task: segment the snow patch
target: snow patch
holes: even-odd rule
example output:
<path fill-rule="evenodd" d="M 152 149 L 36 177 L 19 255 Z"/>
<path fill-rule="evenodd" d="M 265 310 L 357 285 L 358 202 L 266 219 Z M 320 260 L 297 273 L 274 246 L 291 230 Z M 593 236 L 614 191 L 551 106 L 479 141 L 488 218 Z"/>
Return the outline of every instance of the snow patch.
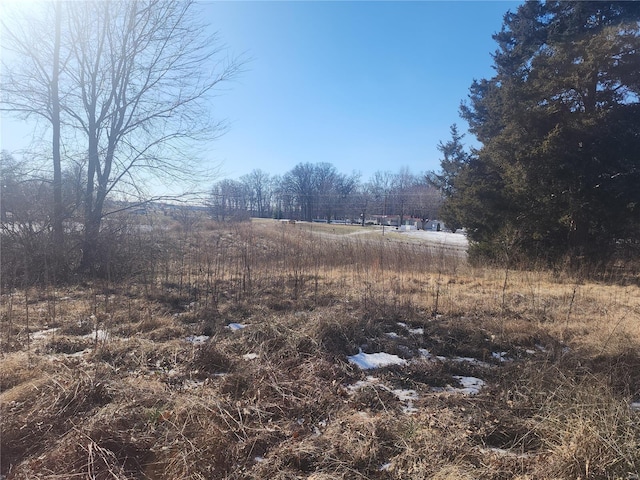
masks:
<path fill-rule="evenodd" d="M 361 352 L 357 354 L 347 357 L 349 362 L 364 370 L 379 368 L 391 365 L 405 365 L 407 361 L 395 355 L 383 352 L 368 354 Z"/>
<path fill-rule="evenodd" d="M 470 364 L 485 368 L 489 368 L 492 366 L 487 363 L 472 357 L 454 357 L 434 356 L 426 349 L 421 349 L 418 350 L 421 357 L 433 361 L 439 361 L 444 363 L 448 362 L 461 363 L 470 363 Z"/>
<path fill-rule="evenodd" d="M 454 357 L 450 359 L 450 361 L 458 363 L 466 362 L 480 367 L 489 368 L 491 367 L 491 365 L 487 363 L 472 357 Z M 441 361 L 447 361 L 446 357 L 445 359 Z"/>
<path fill-rule="evenodd" d="M 475 377 L 457 376 L 452 376 L 462 384 L 462 388 L 458 388 L 450 387 L 446 390 L 453 392 L 457 392 L 465 394 L 474 395 L 479 393 L 482 388 L 486 385 L 483 380 Z"/>
<path fill-rule="evenodd" d="M 422 348 L 421 348 L 417 351 L 419 351 L 421 357 L 426 358 L 424 359 L 432 360 L 433 358 L 429 350 Z"/>
<path fill-rule="evenodd" d="M 231 329 L 229 330 L 236 331 L 241 330 L 247 327 L 248 326 L 243 324 L 237 323 L 229 323 L 226 328 Z"/>
<path fill-rule="evenodd" d="M 258 358 L 259 356 L 258 354 L 254 353 L 247 353 L 243 355 L 242 358 L 246 360 L 253 360 Z"/>
<path fill-rule="evenodd" d="M 203 344 L 207 342 L 210 338 L 210 336 L 202 335 L 194 335 L 190 336 L 187 336 L 185 340 L 190 343 L 195 344 Z"/>
<path fill-rule="evenodd" d="M 507 352 L 492 352 L 492 357 L 497 360 L 501 362 L 506 362 L 511 360 L 511 359 L 507 357 Z"/>
<path fill-rule="evenodd" d="M 51 329 L 46 329 L 34 332 L 29 335 L 31 341 L 40 340 L 46 338 L 50 335 L 56 332 L 60 328 L 49 328 Z"/>
<path fill-rule="evenodd" d="M 395 389 L 391 391 L 399 400 L 405 404 L 403 408 L 403 413 L 410 414 L 415 413 L 419 410 L 414 407 L 414 401 L 420 400 L 419 394 L 415 390 L 409 389 Z"/>
<path fill-rule="evenodd" d="M 94 331 L 93 332 L 82 336 L 82 338 L 91 339 L 100 342 L 106 342 L 109 338 L 110 336 L 108 332 L 104 330 L 100 329 Z"/>
<path fill-rule="evenodd" d="M 353 384 L 346 387 L 350 394 L 352 395 L 363 388 L 368 387 L 377 387 L 393 394 L 398 400 L 404 404 L 402 411 L 406 414 L 412 414 L 418 411 L 418 409 L 414 407 L 414 402 L 420 399 L 419 393 L 414 390 L 404 389 L 392 389 L 380 382 L 379 378 L 372 376 L 368 376 L 363 380 L 358 381 Z"/>

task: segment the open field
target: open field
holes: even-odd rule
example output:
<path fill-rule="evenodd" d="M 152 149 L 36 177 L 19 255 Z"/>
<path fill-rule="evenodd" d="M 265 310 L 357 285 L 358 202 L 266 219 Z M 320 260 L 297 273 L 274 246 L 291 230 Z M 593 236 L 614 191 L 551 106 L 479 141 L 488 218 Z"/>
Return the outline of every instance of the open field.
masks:
<path fill-rule="evenodd" d="M 447 254 L 454 253 L 461 256 L 466 255 L 466 250 L 469 245 L 465 235 L 461 233 L 440 232 L 423 230 L 401 231 L 394 227 L 376 225 L 363 227 L 359 225 L 328 224 L 320 223 L 296 222 L 296 229 L 326 238 L 337 238 L 345 236 L 358 236 L 361 242 L 366 239 L 380 241 L 380 237 L 387 237 L 383 240 L 405 243 L 416 243 L 436 249 L 439 254 L 443 252 Z M 273 221 L 269 219 L 253 219 L 254 225 L 272 225 Z"/>
<path fill-rule="evenodd" d="M 1 450 L 0 473 L 4 479 L 378 479 L 633 479 L 640 474 L 640 292 L 637 281 L 598 283 L 547 270 L 522 272 L 468 265 L 458 249 L 399 234 L 358 233 L 358 227 L 260 221 L 223 226 L 208 224 L 145 231 L 122 248 L 141 261 L 136 274 L 118 278 L 119 265 L 114 263 L 105 277 L 66 286 L 16 289 L 2 292 L 0 387 Z"/>

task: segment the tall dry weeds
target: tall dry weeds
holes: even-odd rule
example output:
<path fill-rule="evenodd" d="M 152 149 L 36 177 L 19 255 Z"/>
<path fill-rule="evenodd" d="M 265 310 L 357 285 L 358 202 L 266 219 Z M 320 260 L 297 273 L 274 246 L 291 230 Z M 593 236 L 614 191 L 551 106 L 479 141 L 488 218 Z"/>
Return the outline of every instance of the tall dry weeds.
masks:
<path fill-rule="evenodd" d="M 202 224 L 201 228 L 160 230 L 150 233 L 156 255 L 126 283 L 99 277 L 86 284 L 55 289 L 4 292 L 2 297 L 0 387 L 2 442 L 0 473 L 8 478 L 219 478 L 223 479 L 304 478 L 326 479 L 519 478 L 633 478 L 638 472 L 639 417 L 629 402 L 640 399 L 640 321 L 640 295 L 636 284 L 598 283 L 552 271 L 522 271 L 469 265 L 452 250 L 430 246 L 396 234 L 374 235 L 262 221 L 228 226 Z M 347 354 L 389 352 L 409 362 L 405 366 L 362 372 L 347 361 Z M 479 376 L 488 384 L 478 395 L 462 396 L 445 391 L 456 387 L 460 376 Z M 393 390 L 415 390 L 414 411 L 407 413 L 405 404 Z M 355 390 L 352 386 L 374 375 L 378 382 Z M 234 332 L 227 327 L 232 321 L 247 327 Z M 425 359 L 424 352 L 441 359 Z"/>

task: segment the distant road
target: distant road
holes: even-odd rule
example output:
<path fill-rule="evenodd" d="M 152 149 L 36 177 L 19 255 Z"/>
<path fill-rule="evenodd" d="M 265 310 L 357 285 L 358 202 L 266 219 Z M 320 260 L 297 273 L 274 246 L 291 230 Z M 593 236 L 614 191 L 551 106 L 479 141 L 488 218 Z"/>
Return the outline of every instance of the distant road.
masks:
<path fill-rule="evenodd" d="M 404 235 L 415 238 L 419 238 L 425 240 L 426 242 L 433 243 L 439 246 L 443 246 L 466 251 L 468 247 L 468 240 L 465 234 L 461 233 L 441 232 L 425 230 L 415 230 L 417 231 L 398 232 L 399 235 Z"/>
<path fill-rule="evenodd" d="M 465 256 L 468 248 L 468 241 L 465 233 L 455 233 L 440 231 L 420 230 L 400 231 L 393 227 L 387 227 L 375 226 L 362 227 L 357 225 L 349 225 L 316 223 L 297 221 L 295 227 L 310 231 L 314 234 L 326 238 L 343 238 L 356 237 L 362 241 L 365 236 L 369 241 L 383 236 L 390 241 L 404 241 L 427 244 L 435 250 L 440 250 L 458 256 Z M 258 219 L 258 224 L 266 221 Z M 265 220 L 271 224 L 274 220 Z"/>
<path fill-rule="evenodd" d="M 392 227 L 390 228 L 385 228 L 385 236 L 395 239 L 410 239 L 428 244 L 435 249 L 444 250 L 450 252 L 454 252 L 459 255 L 466 255 L 468 247 L 468 239 L 464 233 L 454 233 L 441 231 L 421 230 L 399 231 Z M 382 233 L 380 228 L 379 232 Z"/>

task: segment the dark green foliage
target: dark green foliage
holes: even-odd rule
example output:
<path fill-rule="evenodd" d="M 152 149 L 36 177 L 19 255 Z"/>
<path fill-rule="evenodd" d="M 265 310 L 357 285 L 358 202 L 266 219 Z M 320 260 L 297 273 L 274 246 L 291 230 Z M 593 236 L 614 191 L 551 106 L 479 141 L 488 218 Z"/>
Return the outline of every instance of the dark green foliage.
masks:
<path fill-rule="evenodd" d="M 640 229 L 640 6 L 637 2 L 525 2 L 515 13 L 506 13 L 502 30 L 493 37 L 499 45 L 494 57 L 495 77 L 474 82 L 470 89 L 469 102 L 461 107 L 461 113 L 482 146 L 455 176 L 455 188 L 445 206 L 467 229 L 476 251 L 500 258 L 504 249 L 517 252 L 530 260 L 540 258 L 553 262 L 567 257 L 593 264 L 610 259 L 622 244 L 633 243 Z"/>
<path fill-rule="evenodd" d="M 433 174 L 430 178 L 431 183 L 440 189 L 445 197 L 451 197 L 455 191 L 455 182 L 463 167 L 468 163 L 470 156 L 464 149 L 462 142 L 464 135 L 459 133 L 457 125 L 453 124 L 450 128 L 451 138 L 448 142 L 444 143 L 440 142 L 437 148 L 442 153 L 443 157 L 441 160 L 441 174 Z"/>
<path fill-rule="evenodd" d="M 440 216 L 445 222 L 448 227 L 455 231 L 461 227 L 461 223 L 458 212 L 454 204 L 456 200 L 451 200 L 456 192 L 456 182 L 462 182 L 461 174 L 470 161 L 470 155 L 465 151 L 462 142 L 464 135 L 459 133 L 456 123 L 450 127 L 451 135 L 451 139 L 445 143 L 440 142 L 437 148 L 442 153 L 443 157 L 440 162 L 441 166 L 440 174 L 434 173 L 428 175 L 428 181 L 434 186 L 439 189 L 443 196 L 451 201 L 444 205 L 440 212 Z"/>

